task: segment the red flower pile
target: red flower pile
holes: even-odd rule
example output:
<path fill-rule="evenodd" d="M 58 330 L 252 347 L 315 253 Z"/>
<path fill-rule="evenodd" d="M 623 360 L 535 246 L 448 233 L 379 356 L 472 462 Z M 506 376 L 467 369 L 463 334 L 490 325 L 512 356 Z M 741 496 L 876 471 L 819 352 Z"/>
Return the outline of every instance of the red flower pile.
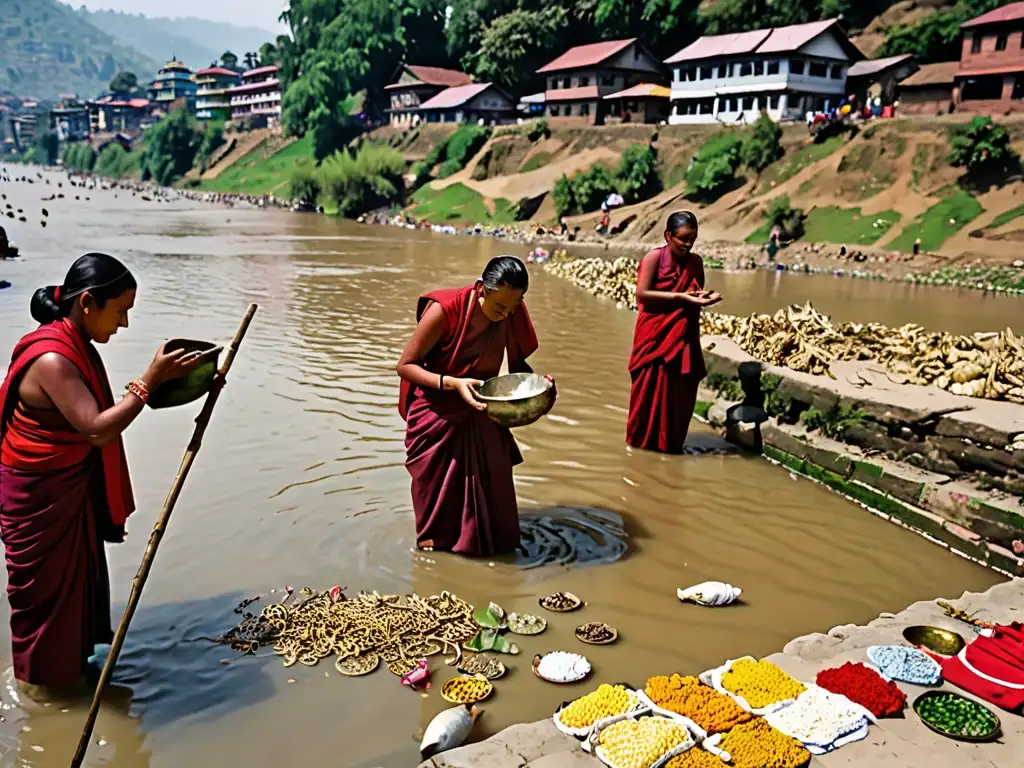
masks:
<path fill-rule="evenodd" d="M 847 662 L 841 666 L 824 670 L 818 673 L 816 680 L 817 685 L 832 692 L 845 696 L 854 702 L 864 707 L 876 717 L 884 717 L 899 713 L 906 705 L 907 697 L 895 683 L 886 680 L 874 670 L 861 663 Z"/>

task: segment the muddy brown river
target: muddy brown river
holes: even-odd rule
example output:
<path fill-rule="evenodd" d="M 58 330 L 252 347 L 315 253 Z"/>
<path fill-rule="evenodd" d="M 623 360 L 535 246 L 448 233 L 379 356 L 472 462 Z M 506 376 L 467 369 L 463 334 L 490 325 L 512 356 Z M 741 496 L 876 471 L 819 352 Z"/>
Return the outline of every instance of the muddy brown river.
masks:
<path fill-rule="evenodd" d="M 412 327 L 416 297 L 427 288 L 465 284 L 499 252 L 526 254 L 525 245 L 375 228 L 315 216 L 142 201 L 126 192 L 85 191 L 91 200 L 38 202 L 56 189 L 38 184 L 0 184 L 10 203 L 25 210 L 29 223 L 2 220 L 25 257 L 0 267 L 13 286 L 0 292 L 0 347 L 4 356 L 32 325 L 27 304 L 35 287 L 60 281 L 73 258 L 92 249 L 116 254 L 132 267 L 141 285 L 130 325 L 102 350 L 115 389 L 144 369 L 160 340 L 175 335 L 229 341 L 248 302 L 260 305 L 157 558 L 98 723 L 88 764 L 116 768 L 195 765 L 336 765 L 348 768 L 407 768 L 416 764 L 420 730 L 445 706 L 437 688 L 452 672 L 433 656 L 434 686 L 424 698 L 383 669 L 358 679 L 339 676 L 330 665 L 285 668 L 273 654 L 233 661 L 233 652 L 199 639 L 228 630 L 240 599 L 287 585 L 430 595 L 447 588 L 477 606 L 495 600 L 507 610 L 536 611 L 538 595 L 572 589 L 589 603 L 579 613 L 552 618 L 547 633 L 519 641 L 522 651 L 487 703 L 475 739 L 517 722 L 547 717 L 558 703 L 607 680 L 641 683 L 653 673 L 697 673 L 730 657 L 772 653 L 798 635 L 899 610 L 913 601 L 985 589 L 1000 578 L 758 458 L 733 455 L 710 429 L 694 428 L 694 456 L 670 457 L 628 451 L 623 442 L 632 315 L 537 270 L 528 299 L 541 342 L 534 367 L 559 379 L 560 400 L 551 417 L 516 433 L 526 457 L 516 477 L 524 525 L 524 550 L 515 560 L 492 561 L 413 553 L 414 534 L 394 365 Z M 727 298 L 722 311 L 770 310 L 807 298 L 841 319 L 908 322 L 953 330 L 997 329 L 1020 321 L 1020 303 L 971 293 L 829 278 L 711 273 L 711 279 Z M 109 549 L 115 614 L 119 615 L 152 525 L 180 461 L 198 406 L 143 414 L 125 436 L 138 504 L 126 543 Z M 3 690 L 0 765 L 67 766 L 76 743 L 86 707 L 20 707 Z M 621 630 L 618 645 L 587 650 L 596 674 L 580 687 L 549 686 L 532 676 L 528 663 L 534 652 L 579 648 L 571 628 L 585 620 L 605 620 Z M 674 590 L 712 578 L 743 587 L 745 605 L 717 611 L 681 605 Z M 7 613 L 3 612 L 0 664 L 10 667 Z M 39 227 L 41 206 L 50 210 L 49 227 Z"/>

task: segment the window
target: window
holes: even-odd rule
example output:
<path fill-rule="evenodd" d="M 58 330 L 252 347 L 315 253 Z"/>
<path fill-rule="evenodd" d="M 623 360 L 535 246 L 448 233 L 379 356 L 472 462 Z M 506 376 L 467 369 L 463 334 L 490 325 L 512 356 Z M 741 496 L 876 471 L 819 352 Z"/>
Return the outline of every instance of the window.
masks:
<path fill-rule="evenodd" d="M 742 106 L 741 108 L 745 111 L 749 110 L 753 110 L 755 105 L 755 99 L 752 97 L 744 97 L 742 100 Z"/>
<path fill-rule="evenodd" d="M 699 67 L 699 79 L 704 80 L 711 79 L 713 76 L 711 67 Z"/>
<path fill-rule="evenodd" d="M 759 76 L 763 75 L 764 71 L 764 62 L 760 60 L 754 62 L 754 69 L 753 73 L 755 76 Z"/>
<path fill-rule="evenodd" d="M 579 106 L 579 116 L 586 117 L 590 115 L 590 103 L 584 103 Z"/>
<path fill-rule="evenodd" d="M 804 74 L 805 68 L 805 63 L 803 60 L 795 59 L 790 62 L 790 73 L 800 75 Z"/>
<path fill-rule="evenodd" d="M 780 62 L 776 60 L 768 61 L 766 65 L 766 71 L 768 75 L 775 75 L 779 74 L 780 70 Z"/>
<path fill-rule="evenodd" d="M 681 80 L 680 75 L 680 69 L 676 67 L 673 71 L 673 78 L 675 82 L 679 82 Z"/>
<path fill-rule="evenodd" d="M 605 86 L 611 87 L 616 85 L 616 77 L 613 75 L 602 75 L 600 78 L 600 85 Z"/>
<path fill-rule="evenodd" d="M 1005 51 L 1007 47 L 1008 40 L 1008 36 L 1006 34 L 1002 34 L 997 37 L 996 42 L 996 51 Z"/>
<path fill-rule="evenodd" d="M 982 42 L 981 38 L 975 33 L 972 38 L 971 53 L 973 54 L 977 54 L 981 52 Z"/>
<path fill-rule="evenodd" d="M 560 109 L 558 105 L 552 105 L 548 108 L 550 109 L 550 113 L 552 117 L 559 117 Z"/>
<path fill-rule="evenodd" d="M 768 108 L 774 110 L 778 109 L 780 97 L 777 94 L 768 98 Z"/>
<path fill-rule="evenodd" d="M 749 76 L 753 75 L 754 65 L 753 61 L 749 61 L 741 63 L 741 76 Z"/>
<path fill-rule="evenodd" d="M 809 75 L 813 77 L 818 77 L 822 78 L 827 77 L 828 72 L 828 68 L 826 64 L 821 62 L 811 62 L 809 66 Z"/>
<path fill-rule="evenodd" d="M 831 79 L 842 79 L 844 73 L 844 69 L 842 65 L 835 64 L 831 68 Z"/>
<path fill-rule="evenodd" d="M 571 78 L 569 77 L 564 77 L 562 83 L 562 88 L 567 89 L 571 87 Z"/>
<path fill-rule="evenodd" d="M 581 76 L 579 79 L 579 86 L 584 87 L 589 86 L 589 82 L 590 78 L 587 76 Z"/>

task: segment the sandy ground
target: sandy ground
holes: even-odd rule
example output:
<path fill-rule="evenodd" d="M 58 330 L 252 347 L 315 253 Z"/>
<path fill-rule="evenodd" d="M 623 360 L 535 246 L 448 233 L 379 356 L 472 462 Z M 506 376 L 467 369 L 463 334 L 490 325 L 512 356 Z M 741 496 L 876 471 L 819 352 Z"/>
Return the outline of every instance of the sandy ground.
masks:
<path fill-rule="evenodd" d="M 1024 717 L 999 710 L 1003 734 L 998 741 L 987 744 L 969 744 L 946 739 L 927 729 L 909 709 L 904 717 L 881 720 L 866 739 L 812 760 L 811 767 L 859 766 L 877 768 L 1019 768 L 1024 754 Z M 864 627 L 852 625 L 835 627 L 826 634 L 812 634 L 789 642 L 781 653 L 766 657 L 800 680 L 812 680 L 818 671 L 851 660 L 866 660 L 866 648 L 875 644 L 902 643 L 902 629 L 915 624 L 929 624 L 955 630 L 969 640 L 973 635 L 969 626 L 945 617 L 935 600 L 915 603 L 898 614 L 884 614 Z M 514 726 L 481 743 L 454 750 L 423 763 L 420 768 L 465 768 L 485 766 L 492 768 L 578 768 L 600 764 L 582 751 L 576 740 L 558 733 L 550 719 L 534 723 Z M 999 623 L 1024 620 L 1024 578 L 998 585 L 983 593 L 966 593 L 951 604 L 984 620 Z M 911 702 L 926 689 L 901 683 Z M 943 689 L 962 691 L 944 683 Z"/>

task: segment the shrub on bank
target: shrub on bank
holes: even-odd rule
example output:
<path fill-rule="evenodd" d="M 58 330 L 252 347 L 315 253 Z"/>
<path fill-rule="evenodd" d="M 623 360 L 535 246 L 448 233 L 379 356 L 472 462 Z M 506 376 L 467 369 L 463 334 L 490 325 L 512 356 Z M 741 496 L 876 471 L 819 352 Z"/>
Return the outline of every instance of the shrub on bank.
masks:
<path fill-rule="evenodd" d="M 752 133 L 743 141 L 740 151 L 740 158 L 744 164 L 755 171 L 760 172 L 783 155 L 781 144 L 782 128 L 763 110 L 754 125 Z"/>
<path fill-rule="evenodd" d="M 737 133 L 730 131 L 709 139 L 693 158 L 685 177 L 688 193 L 692 196 L 705 199 L 711 198 L 721 193 L 733 182 L 740 163 L 740 152 L 743 142 Z"/>
<path fill-rule="evenodd" d="M 337 206 L 338 213 L 343 216 L 352 217 L 401 201 L 404 197 L 404 181 L 405 161 L 401 153 L 388 146 L 366 143 L 354 154 L 346 150 L 339 150 L 323 161 L 318 172 L 321 193 L 327 200 Z"/>
<path fill-rule="evenodd" d="M 804 233 L 804 222 L 805 214 L 801 208 L 792 208 L 790 198 L 786 193 L 771 199 L 765 211 L 765 215 L 772 226 L 778 226 L 782 231 L 786 239 L 793 240 L 799 239 Z"/>
<path fill-rule="evenodd" d="M 291 200 L 315 204 L 319 199 L 321 192 L 321 185 L 316 166 L 312 158 L 303 158 L 297 162 L 292 170 L 289 182 L 289 194 Z"/>
<path fill-rule="evenodd" d="M 92 147 L 88 144 L 83 142 L 81 143 L 70 143 L 65 145 L 62 157 L 62 161 L 65 168 L 71 171 L 79 173 L 88 173 L 92 171 L 96 161 L 96 155 Z"/>
<path fill-rule="evenodd" d="M 1010 138 L 1005 128 L 986 116 L 975 116 L 967 126 L 958 126 L 951 131 L 951 142 L 952 150 L 949 160 L 952 166 L 965 168 L 970 172 L 1004 169 L 1017 157 L 1010 145 Z"/>
<path fill-rule="evenodd" d="M 473 156 L 482 148 L 490 136 L 490 128 L 473 124 L 465 124 L 460 126 L 449 139 L 446 145 L 444 154 L 445 160 L 438 172 L 438 178 L 446 178 L 462 170 Z"/>
<path fill-rule="evenodd" d="M 649 145 L 637 143 L 632 145 L 623 153 L 616 173 L 617 189 L 628 204 L 653 197 L 662 190 L 662 182 L 657 167 L 657 151 Z"/>
<path fill-rule="evenodd" d="M 128 152 L 118 142 L 113 142 L 104 148 L 98 155 L 93 170 L 96 175 L 117 179 L 121 179 L 137 173 L 142 169 L 142 152 Z"/>

